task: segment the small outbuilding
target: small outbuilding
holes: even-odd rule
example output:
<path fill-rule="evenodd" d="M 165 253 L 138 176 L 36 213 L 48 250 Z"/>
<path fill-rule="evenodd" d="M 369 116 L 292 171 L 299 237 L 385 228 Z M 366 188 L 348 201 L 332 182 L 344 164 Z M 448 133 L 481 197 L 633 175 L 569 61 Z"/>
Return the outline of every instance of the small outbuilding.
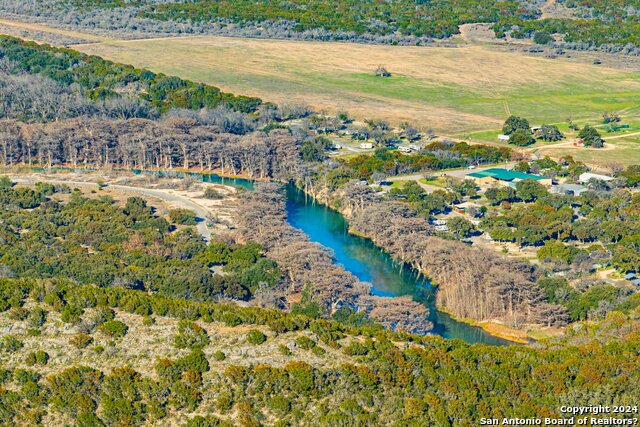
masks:
<path fill-rule="evenodd" d="M 582 183 L 588 183 L 590 179 L 594 179 L 601 180 L 606 182 L 608 181 L 612 181 L 614 178 L 610 176 L 598 174 L 591 173 L 587 172 L 580 175 L 578 181 Z"/>
<path fill-rule="evenodd" d="M 554 194 L 569 195 L 580 196 L 583 192 L 588 191 L 588 188 L 580 185 L 572 184 L 560 184 L 551 186 L 550 192 Z"/>

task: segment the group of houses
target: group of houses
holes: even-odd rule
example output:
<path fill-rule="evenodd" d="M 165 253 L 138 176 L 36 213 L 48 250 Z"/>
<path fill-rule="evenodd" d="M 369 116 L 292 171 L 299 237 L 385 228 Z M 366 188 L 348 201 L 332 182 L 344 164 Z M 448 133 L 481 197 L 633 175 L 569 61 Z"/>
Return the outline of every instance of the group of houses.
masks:
<path fill-rule="evenodd" d="M 588 172 L 580 175 L 578 179 L 578 184 L 570 184 L 564 183 L 554 184 L 553 178 L 522 172 L 499 168 L 492 168 L 484 170 L 471 172 L 467 174 L 465 178 L 473 180 L 478 187 L 485 187 L 495 185 L 499 185 L 515 187 L 518 182 L 529 179 L 534 180 L 543 185 L 549 188 L 549 191 L 554 194 L 573 195 L 578 196 L 589 189 L 585 186 L 579 184 L 587 184 L 593 180 L 600 180 L 606 182 L 612 181 L 614 178 L 610 176 L 597 174 Z"/>

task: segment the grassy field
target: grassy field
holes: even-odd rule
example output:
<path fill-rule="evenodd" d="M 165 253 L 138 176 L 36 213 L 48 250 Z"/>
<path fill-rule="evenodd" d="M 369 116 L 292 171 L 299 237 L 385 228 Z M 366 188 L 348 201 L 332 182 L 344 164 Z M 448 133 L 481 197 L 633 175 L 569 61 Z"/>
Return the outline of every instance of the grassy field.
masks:
<path fill-rule="evenodd" d="M 380 46 L 367 45 L 210 37 L 179 38 L 124 41 L 109 41 L 76 46 L 77 50 L 165 73 L 214 84 L 234 93 L 258 96 L 270 101 L 308 104 L 332 112 L 344 110 L 359 118 L 387 119 L 395 123 L 406 120 L 448 135 L 498 128 L 509 113 L 527 116 L 532 123 L 561 122 L 571 115 L 576 121 L 596 118 L 606 111 L 619 111 L 637 107 L 640 82 L 637 73 L 560 60 L 543 59 L 477 45 L 453 48 Z M 394 75 L 388 79 L 374 77 L 373 72 L 378 65 L 383 65 Z"/>

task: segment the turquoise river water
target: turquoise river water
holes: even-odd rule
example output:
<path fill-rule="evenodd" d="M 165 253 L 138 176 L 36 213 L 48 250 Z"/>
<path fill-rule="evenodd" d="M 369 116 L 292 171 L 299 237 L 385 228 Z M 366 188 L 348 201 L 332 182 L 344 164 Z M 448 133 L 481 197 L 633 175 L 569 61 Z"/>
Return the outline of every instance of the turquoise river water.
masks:
<path fill-rule="evenodd" d="M 383 250 L 377 247 L 369 240 L 348 233 L 348 223 L 340 213 L 316 201 L 290 183 L 286 187 L 287 199 L 286 208 L 290 225 L 301 230 L 309 236 L 310 240 L 331 249 L 335 256 L 335 262 L 364 282 L 371 282 L 373 295 L 389 297 L 408 296 L 430 308 L 430 321 L 434 323 L 433 333 L 447 338 L 460 339 L 469 343 L 482 343 L 492 345 L 510 345 L 510 342 L 490 335 L 480 328 L 455 320 L 445 313 L 436 309 L 434 305 L 434 290 L 427 279 L 412 268 L 397 263 Z M 226 178 L 215 175 L 188 173 L 187 175 L 201 179 L 206 182 L 216 183 L 252 189 L 255 182 L 245 179 Z M 184 173 L 165 173 L 159 172 L 159 176 L 184 176 Z M 132 171 L 138 174 L 142 171 Z"/>
<path fill-rule="evenodd" d="M 348 233 L 348 223 L 340 213 L 316 201 L 291 184 L 286 186 L 287 200 L 286 208 L 290 225 L 303 231 L 311 240 L 331 249 L 338 264 L 361 280 L 372 284 L 372 291 L 375 295 L 392 297 L 411 295 L 414 300 L 424 304 L 430 309 L 430 319 L 434 324 L 433 333 L 448 338 L 456 338 L 471 343 L 483 343 L 493 345 L 509 345 L 508 341 L 492 336 L 480 328 L 456 321 L 446 313 L 436 310 L 433 299 L 434 291 L 428 280 L 414 269 L 397 263 L 383 250 L 377 247 L 369 240 Z M 213 175 L 202 175 L 204 181 L 244 187 L 250 189 L 254 186 L 250 180 L 224 178 Z"/>

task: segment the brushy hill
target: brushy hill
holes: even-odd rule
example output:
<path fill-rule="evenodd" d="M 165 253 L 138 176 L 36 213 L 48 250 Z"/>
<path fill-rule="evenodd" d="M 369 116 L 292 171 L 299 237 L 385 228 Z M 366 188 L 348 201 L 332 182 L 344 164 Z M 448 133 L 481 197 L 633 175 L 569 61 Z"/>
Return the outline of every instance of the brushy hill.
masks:
<path fill-rule="evenodd" d="M 64 281 L 0 280 L 0 326 L 3 336 L 0 342 L 0 422 L 4 425 L 182 425 L 199 426 L 236 425 L 244 426 L 379 425 L 476 425 L 480 417 L 504 417 L 559 416 L 559 406 L 581 401 L 591 404 L 635 404 L 640 396 L 640 351 L 637 320 L 614 312 L 601 326 L 576 328 L 573 342 L 587 342 L 579 346 L 554 344 L 543 350 L 516 346 L 497 348 L 440 339 L 399 334 L 373 327 L 359 327 L 261 309 L 247 309 L 211 303 L 195 303 L 127 289 L 72 285 Z M 603 336 L 604 344 L 593 340 L 594 334 Z"/>
<path fill-rule="evenodd" d="M 77 28 L 85 28 L 100 32 L 118 32 L 123 35 L 144 34 L 216 34 L 268 38 L 288 38 L 322 40 L 334 40 L 396 44 L 421 44 L 437 39 L 446 39 L 460 32 L 459 26 L 469 23 L 489 24 L 497 37 L 527 38 L 541 44 L 553 43 L 556 36 L 564 47 L 583 49 L 597 48 L 610 51 L 637 54 L 639 39 L 638 0 L 613 1 L 587 0 L 558 0 L 553 2 L 522 0 L 441 0 L 425 1 L 397 0 L 392 2 L 345 0 L 335 2 L 324 0 L 303 0 L 292 3 L 284 0 L 248 1 L 208 0 L 151 2 L 137 0 L 127 1 L 79 0 L 14 1 L 4 2 L 0 9 L 7 16 L 30 20 L 45 21 Z"/>

